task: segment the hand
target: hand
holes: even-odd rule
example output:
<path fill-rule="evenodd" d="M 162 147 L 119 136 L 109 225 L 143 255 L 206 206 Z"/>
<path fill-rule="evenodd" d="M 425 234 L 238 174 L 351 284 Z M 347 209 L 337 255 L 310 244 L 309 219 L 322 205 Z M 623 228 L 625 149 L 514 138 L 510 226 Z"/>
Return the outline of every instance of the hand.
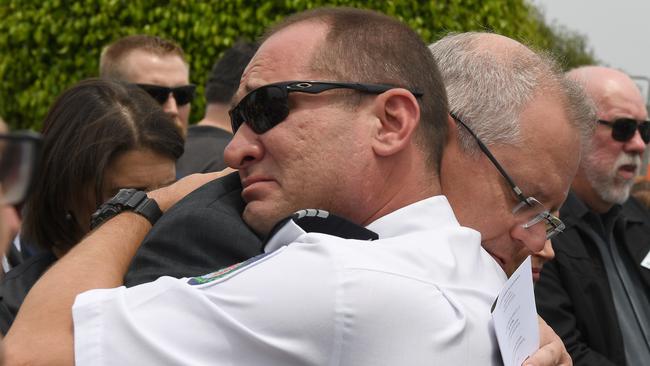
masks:
<path fill-rule="evenodd" d="M 566 349 L 561 339 L 553 330 L 542 318 L 538 316 L 540 332 L 540 348 L 530 357 L 524 361 L 523 366 L 572 366 L 573 364 L 571 358 Z"/>
<path fill-rule="evenodd" d="M 193 174 L 185 177 L 170 185 L 147 193 L 148 197 L 154 199 L 163 213 L 187 195 L 208 182 L 236 171 L 230 168 L 227 168 L 219 172 L 200 174 Z"/>

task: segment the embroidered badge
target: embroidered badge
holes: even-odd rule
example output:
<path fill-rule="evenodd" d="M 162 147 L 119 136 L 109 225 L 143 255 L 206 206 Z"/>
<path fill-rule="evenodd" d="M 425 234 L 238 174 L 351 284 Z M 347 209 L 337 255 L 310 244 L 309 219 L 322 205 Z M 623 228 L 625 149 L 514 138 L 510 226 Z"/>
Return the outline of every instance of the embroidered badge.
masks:
<path fill-rule="evenodd" d="M 277 252 L 273 251 L 275 252 L 264 253 L 251 258 L 245 261 L 223 268 L 217 271 L 200 276 L 191 278 L 186 282 L 191 285 L 200 285 L 212 282 L 216 280 L 224 278 L 231 274 L 233 274 L 239 270 L 248 267 L 266 257 L 271 254 Z"/>

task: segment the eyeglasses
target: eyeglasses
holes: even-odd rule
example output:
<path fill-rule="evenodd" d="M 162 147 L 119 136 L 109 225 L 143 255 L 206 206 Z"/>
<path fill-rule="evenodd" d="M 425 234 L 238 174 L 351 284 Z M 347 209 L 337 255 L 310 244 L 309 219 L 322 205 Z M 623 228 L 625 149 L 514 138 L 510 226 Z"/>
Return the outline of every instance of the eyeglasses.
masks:
<path fill-rule="evenodd" d="M 41 141 L 40 135 L 32 132 L 17 132 L 13 133 L 0 134 L 0 191 L 3 195 L 0 199 L 0 204 L 18 204 L 24 200 L 30 188 L 34 172 L 36 168 L 38 157 L 40 151 Z"/>
<path fill-rule="evenodd" d="M 398 87 L 390 85 L 337 82 L 299 81 L 288 81 L 275 83 L 263 86 L 254 90 L 248 94 L 233 108 L 229 111 L 233 134 L 246 122 L 255 133 L 262 134 L 274 127 L 287 118 L 290 111 L 288 99 L 288 93 L 297 92 L 316 94 L 333 89 L 350 89 L 370 94 L 379 94 Z M 423 97 L 422 93 L 412 90 L 408 90 L 416 97 Z"/>
<path fill-rule="evenodd" d="M 196 85 L 192 84 L 171 88 L 163 86 L 148 84 L 135 84 L 146 92 L 160 104 L 162 105 L 168 100 L 170 93 L 173 95 L 177 105 L 182 106 L 188 104 L 193 100 L 195 95 Z"/>
<path fill-rule="evenodd" d="M 639 130 L 641 137 L 645 144 L 650 143 L 650 121 L 639 121 L 629 118 L 620 118 L 613 121 L 598 120 L 599 123 L 608 126 L 612 128 L 612 138 L 617 141 L 621 142 L 625 142 L 632 139 L 637 129 Z"/>
<path fill-rule="evenodd" d="M 525 196 L 519 187 L 515 184 L 513 180 L 499 163 L 487 147 L 469 127 L 454 114 L 450 113 L 453 119 L 465 128 L 476 141 L 481 150 L 497 169 L 508 183 L 520 203 L 513 208 L 512 212 L 516 220 L 523 222 L 522 226 L 527 229 L 532 227 L 538 223 L 545 222 L 546 239 L 550 239 L 564 230 L 565 224 L 557 217 L 551 214 L 548 209 L 535 198 Z"/>

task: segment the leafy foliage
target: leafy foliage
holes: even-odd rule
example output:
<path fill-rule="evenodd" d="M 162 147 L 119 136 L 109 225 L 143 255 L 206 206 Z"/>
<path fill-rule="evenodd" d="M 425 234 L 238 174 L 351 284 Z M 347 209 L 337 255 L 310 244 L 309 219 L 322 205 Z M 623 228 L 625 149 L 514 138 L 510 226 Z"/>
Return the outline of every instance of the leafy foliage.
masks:
<path fill-rule="evenodd" d="M 491 31 L 518 39 L 539 48 L 549 48 L 558 53 L 566 62 L 566 66 L 594 62 L 593 57 L 586 49 L 585 38 L 565 30 L 558 31 L 544 24 L 541 15 L 525 0 L 444 0 L 421 1 L 415 0 L 282 0 L 260 2 L 256 0 L 213 0 L 207 1 L 171 0 L 0 0 L 0 81 L 0 113 L 13 128 L 39 128 L 49 106 L 57 95 L 79 80 L 97 75 L 99 55 L 103 46 L 125 35 L 139 33 L 152 34 L 175 40 L 182 46 L 188 56 L 192 72 L 191 80 L 199 85 L 198 94 L 202 95 L 204 82 L 212 65 L 222 52 L 240 38 L 256 39 L 266 27 L 291 13 L 319 6 L 332 5 L 371 8 L 396 17 L 413 27 L 426 42 L 431 42 L 448 32 L 474 30 Z M 196 121 L 203 115 L 204 103 L 201 97 L 193 105 L 191 120 Z"/>

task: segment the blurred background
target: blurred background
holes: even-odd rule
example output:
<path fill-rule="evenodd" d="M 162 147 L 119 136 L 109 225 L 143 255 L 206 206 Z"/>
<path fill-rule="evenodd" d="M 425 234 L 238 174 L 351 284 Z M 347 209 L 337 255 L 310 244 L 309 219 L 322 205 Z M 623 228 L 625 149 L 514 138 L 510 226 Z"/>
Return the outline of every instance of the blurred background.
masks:
<path fill-rule="evenodd" d="M 645 29 L 650 13 L 650 1 L 644 0 L 618 0 L 614 1 L 604 0 L 533 0 L 533 5 L 543 14 L 547 23 L 557 30 L 562 29 L 582 35 L 582 39 L 587 41 L 590 54 L 595 57 L 597 64 L 621 69 L 633 78 L 639 87 L 648 107 L 650 103 L 648 97 L 650 86 L 650 43 L 647 38 L 648 33 Z M 648 175 L 648 158 L 650 151 L 646 150 L 642 175 Z"/>
<path fill-rule="evenodd" d="M 650 82 L 650 47 L 641 30 L 650 11 L 650 2 L 643 0 L 594 0 L 431 0 L 278 0 L 274 1 L 244 0 L 213 0 L 207 1 L 169 0 L 0 0 L 0 113 L 13 129 L 39 129 L 46 112 L 54 97 L 79 80 L 97 75 L 99 55 L 105 45 L 128 34 L 145 33 L 175 40 L 185 51 L 191 67 L 191 79 L 198 87 L 190 121 L 197 122 L 204 112 L 204 84 L 211 66 L 221 53 L 239 39 L 255 40 L 268 25 L 292 13 L 309 8 L 327 5 L 341 5 L 374 9 L 401 19 L 417 31 L 427 43 L 432 42 L 448 32 L 474 30 L 491 31 L 517 39 L 538 49 L 546 49 L 558 56 L 565 69 L 587 64 L 598 64 L 620 68 L 634 77 L 647 99 Z"/>

